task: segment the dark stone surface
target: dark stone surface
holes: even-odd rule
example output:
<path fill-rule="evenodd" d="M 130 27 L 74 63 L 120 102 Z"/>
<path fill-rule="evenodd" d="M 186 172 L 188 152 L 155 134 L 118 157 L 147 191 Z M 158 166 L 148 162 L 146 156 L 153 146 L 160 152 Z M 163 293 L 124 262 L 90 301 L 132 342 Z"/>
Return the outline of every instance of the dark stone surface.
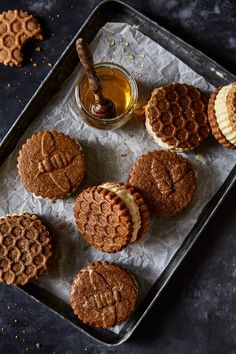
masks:
<path fill-rule="evenodd" d="M 234 187 L 195 247 L 164 292 L 160 299 L 129 341 L 120 347 L 111 349 L 97 344 L 54 315 L 50 314 L 46 308 L 27 297 L 21 295 L 18 289 L 0 285 L 0 354 L 13 353 L 74 353 L 172 353 L 179 354 L 198 353 L 215 354 L 236 353 L 236 259 L 235 255 L 236 243 L 236 221 L 235 217 L 236 203 L 236 187 Z M 10 69 L 0 65 L 0 140 L 4 136 L 22 109 L 50 70 L 48 63 L 54 64 L 91 11 L 100 2 L 96 0 L 67 1 L 63 0 L 12 1 L 2 0 L 0 4 L 0 10 L 19 8 L 37 13 L 44 26 L 45 40 L 39 44 L 44 51 L 38 53 L 33 50 L 38 44 L 29 44 L 27 50 L 27 58 L 22 69 Z M 211 1 L 197 0 L 193 1 L 163 0 L 156 1 L 131 0 L 127 2 L 205 53 L 236 74 L 236 4 L 234 0 Z M 34 68 L 28 58 L 32 57 L 39 66 Z M 41 344 L 41 349 L 36 347 L 37 342 Z M 46 59 L 42 65 L 44 55 Z"/>

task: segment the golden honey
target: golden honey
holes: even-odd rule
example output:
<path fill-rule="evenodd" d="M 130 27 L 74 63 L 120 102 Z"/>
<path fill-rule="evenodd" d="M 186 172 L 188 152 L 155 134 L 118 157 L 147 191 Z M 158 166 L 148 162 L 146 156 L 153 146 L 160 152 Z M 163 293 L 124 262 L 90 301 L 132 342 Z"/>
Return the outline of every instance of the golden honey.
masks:
<path fill-rule="evenodd" d="M 131 100 L 131 88 L 128 80 L 121 73 L 116 70 L 104 67 L 96 69 L 97 74 L 101 80 L 102 86 L 102 92 L 105 97 L 109 99 L 115 104 L 116 110 L 117 115 L 120 115 L 125 112 L 128 107 Z M 89 88 L 88 79 L 86 78 L 83 83 L 81 89 L 81 98 L 84 105 L 87 111 L 91 112 L 91 107 L 94 103 L 94 96 L 91 92 Z"/>
<path fill-rule="evenodd" d="M 110 63 L 100 63 L 95 65 L 96 72 L 100 79 L 102 84 L 102 92 L 104 96 L 112 101 L 116 108 L 116 117 L 112 118 L 102 118 L 94 117 L 91 112 L 91 107 L 94 103 L 94 96 L 91 92 L 86 74 L 84 72 L 76 86 L 75 93 L 75 97 L 82 117 L 88 124 L 100 129 L 108 130 L 109 129 L 115 129 L 125 124 L 130 118 L 137 100 L 138 93 L 137 90 L 137 85 L 132 75 L 125 69 L 118 64 Z"/>

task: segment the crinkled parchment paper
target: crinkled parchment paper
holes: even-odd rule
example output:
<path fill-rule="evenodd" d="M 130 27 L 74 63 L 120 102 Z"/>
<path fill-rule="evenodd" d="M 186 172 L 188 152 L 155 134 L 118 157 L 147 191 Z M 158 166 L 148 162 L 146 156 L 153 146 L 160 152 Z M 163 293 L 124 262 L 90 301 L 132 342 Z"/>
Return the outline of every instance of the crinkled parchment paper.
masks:
<path fill-rule="evenodd" d="M 78 67 L 69 81 L 66 82 L 58 94 L 30 126 L 13 152 L 1 168 L 0 175 L 0 215 L 25 211 L 41 215 L 49 222 L 52 227 L 55 239 L 55 250 L 53 260 L 46 275 L 36 282 L 39 285 L 68 303 L 70 287 L 73 279 L 77 272 L 87 263 L 99 260 L 114 261 L 126 267 L 136 275 L 139 283 L 139 299 L 143 299 L 154 282 L 166 266 L 195 223 L 200 212 L 222 184 L 235 162 L 235 152 L 225 149 L 211 139 L 204 143 L 195 151 L 183 155 L 193 164 L 197 177 L 197 193 L 191 205 L 179 216 L 157 220 L 152 220 L 150 229 L 145 240 L 139 243 L 131 245 L 121 252 L 114 254 L 106 254 L 88 246 L 79 234 L 75 226 L 73 218 L 73 207 L 75 196 L 52 203 L 42 199 L 35 199 L 30 193 L 26 191 L 19 179 L 16 168 L 17 155 L 22 144 L 36 131 L 48 129 L 56 129 L 72 136 L 80 141 L 85 153 L 87 165 L 87 175 L 80 191 L 87 186 L 97 185 L 108 180 L 121 181 L 126 181 L 128 172 L 136 159 L 145 152 L 158 148 L 144 129 L 143 121 L 136 118 L 120 129 L 113 131 L 100 131 L 86 125 L 80 117 L 74 98 L 74 84 L 80 68 Z M 114 61 L 126 67 L 135 77 L 138 82 L 140 98 L 139 102 L 144 102 L 149 96 L 152 89 L 156 86 L 170 82 L 183 82 L 192 84 L 207 92 L 213 91 L 213 87 L 203 78 L 174 56 L 133 27 L 126 24 L 114 23 L 107 23 L 98 33 L 92 44 L 92 48 L 94 52 L 95 62 L 104 61 Z"/>

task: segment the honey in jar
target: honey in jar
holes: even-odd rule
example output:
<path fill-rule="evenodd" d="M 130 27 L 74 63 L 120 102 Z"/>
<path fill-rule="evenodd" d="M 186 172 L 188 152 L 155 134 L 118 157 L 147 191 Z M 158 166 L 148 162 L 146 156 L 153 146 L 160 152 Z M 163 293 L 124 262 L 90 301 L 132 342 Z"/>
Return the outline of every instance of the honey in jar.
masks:
<path fill-rule="evenodd" d="M 104 96 L 112 101 L 116 108 L 116 117 L 104 119 L 98 118 L 91 114 L 91 107 L 94 103 L 94 96 L 90 90 L 87 75 L 84 73 L 76 86 L 75 95 L 80 112 L 87 123 L 97 128 L 106 130 L 111 129 L 115 129 L 125 124 L 130 118 L 136 104 L 138 95 L 136 82 L 132 75 L 125 69 L 118 64 L 110 63 L 100 63 L 95 65 L 97 75 L 99 76 L 102 86 L 102 92 Z"/>

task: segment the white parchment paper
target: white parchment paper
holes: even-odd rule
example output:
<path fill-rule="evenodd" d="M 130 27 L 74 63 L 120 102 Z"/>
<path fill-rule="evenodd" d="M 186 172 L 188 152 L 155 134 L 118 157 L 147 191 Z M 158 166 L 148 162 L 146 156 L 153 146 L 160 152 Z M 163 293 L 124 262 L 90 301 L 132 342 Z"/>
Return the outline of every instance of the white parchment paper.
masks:
<path fill-rule="evenodd" d="M 120 129 L 113 131 L 100 131 L 86 125 L 80 117 L 74 97 L 74 83 L 80 68 L 79 65 L 71 78 L 62 88 L 59 94 L 51 100 L 49 104 L 30 126 L 13 152 L 1 168 L 0 175 L 0 215 L 25 211 L 38 214 L 46 218 L 54 230 L 55 246 L 54 257 L 47 274 L 37 281 L 38 285 L 46 289 L 68 303 L 70 287 L 74 277 L 81 268 L 88 263 L 99 260 L 113 261 L 128 268 L 137 277 L 139 285 L 139 300 L 143 299 L 154 282 L 166 266 L 193 226 L 202 209 L 220 187 L 235 163 L 235 152 L 225 149 L 211 138 L 192 153 L 182 154 L 193 164 L 197 178 L 197 193 L 191 205 L 181 214 L 175 217 L 156 220 L 152 220 L 150 229 L 145 240 L 139 243 L 131 245 L 121 252 L 114 254 L 106 254 L 88 246 L 79 234 L 73 221 L 73 207 L 75 196 L 52 203 L 42 199 L 36 199 L 24 188 L 17 174 L 16 163 L 19 150 L 21 146 L 34 131 L 55 129 L 70 135 L 80 141 L 85 152 L 87 167 L 87 175 L 80 191 L 87 186 L 97 185 L 106 181 L 126 181 L 128 172 L 135 161 L 142 153 L 158 148 L 144 129 L 143 121 L 139 119 L 134 119 Z M 126 24 L 116 23 L 107 23 L 98 33 L 92 44 L 95 62 L 104 61 L 114 61 L 127 68 L 136 78 L 139 88 L 139 102 L 143 102 L 149 97 L 151 90 L 155 87 L 168 82 L 183 82 L 192 84 L 207 92 L 213 91 L 213 87 L 203 78 L 174 56 L 133 27 Z"/>

